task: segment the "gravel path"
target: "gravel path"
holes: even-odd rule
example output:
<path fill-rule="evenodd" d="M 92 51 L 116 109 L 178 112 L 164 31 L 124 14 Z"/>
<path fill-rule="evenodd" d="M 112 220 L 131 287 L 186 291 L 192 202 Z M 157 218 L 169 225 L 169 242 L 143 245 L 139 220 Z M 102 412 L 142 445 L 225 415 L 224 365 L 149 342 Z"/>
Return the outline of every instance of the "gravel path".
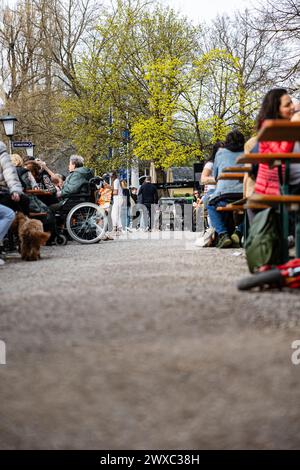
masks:
<path fill-rule="evenodd" d="M 300 338 L 300 293 L 296 291 L 240 293 L 236 288 L 236 280 L 248 273 L 242 250 L 193 249 L 192 240 L 172 239 L 151 240 L 145 235 L 139 239 L 124 239 L 87 246 L 71 243 L 65 247 L 44 247 L 42 261 L 27 263 L 13 258 L 0 271 L 0 339 L 5 341 L 7 349 L 7 365 L 0 365 L 0 449 L 7 449 L 168 449 L 258 448 L 262 449 L 297 448 L 300 444 L 300 367 L 291 363 L 291 342 Z"/>

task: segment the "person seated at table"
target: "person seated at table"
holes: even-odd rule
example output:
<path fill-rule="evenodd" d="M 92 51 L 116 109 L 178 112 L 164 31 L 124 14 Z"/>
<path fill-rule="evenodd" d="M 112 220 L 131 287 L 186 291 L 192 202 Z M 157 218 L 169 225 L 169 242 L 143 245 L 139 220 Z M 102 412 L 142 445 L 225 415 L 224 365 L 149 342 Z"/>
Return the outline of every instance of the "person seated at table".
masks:
<path fill-rule="evenodd" d="M 57 192 L 55 186 L 52 182 L 50 177 L 47 171 L 41 165 L 39 161 L 33 160 L 25 162 L 25 166 L 33 175 L 38 185 L 39 189 L 46 191 L 51 194 L 44 195 L 46 196 L 40 195 L 39 198 L 48 206 L 54 204 L 58 202 L 57 196 Z"/>
<path fill-rule="evenodd" d="M 212 151 L 208 159 L 203 168 L 200 181 L 203 186 L 204 184 L 204 194 L 202 197 L 200 202 L 204 205 L 203 210 L 207 209 L 207 205 L 210 197 L 216 189 L 216 183 L 215 179 L 213 175 L 213 167 L 216 154 L 219 148 L 223 147 L 224 143 L 218 140 L 212 147 Z M 215 231 L 211 224 L 209 216 L 207 216 L 207 221 L 208 227 L 204 226 L 204 230 L 199 238 L 196 238 L 195 245 L 199 247 L 208 247 L 213 245 L 214 239 Z M 204 211 L 203 214 L 204 217 Z"/>
<path fill-rule="evenodd" d="M 88 183 L 90 179 L 94 177 L 94 172 L 90 168 L 84 167 L 84 158 L 79 155 L 71 155 L 69 162 L 69 175 L 66 179 L 63 185 L 61 192 L 61 196 L 63 199 L 68 197 L 74 194 L 86 193 L 88 190 Z"/>
<path fill-rule="evenodd" d="M 232 234 L 231 224 L 229 219 L 230 214 L 216 211 L 218 207 L 225 207 L 228 202 L 242 198 L 243 186 L 239 180 L 221 180 L 217 181 L 218 175 L 222 172 L 225 167 L 236 165 L 236 158 L 243 153 L 245 139 L 243 134 L 238 130 L 233 130 L 227 134 L 224 144 L 224 148 L 220 147 L 216 154 L 213 169 L 213 176 L 217 182 L 216 189 L 210 197 L 207 208 L 211 224 L 218 236 L 218 242 L 216 246 L 219 248 L 238 247 L 240 246 L 243 230 L 243 223 L 237 223 Z"/>
<path fill-rule="evenodd" d="M 257 124 L 258 131 L 262 128 L 263 124 L 266 119 L 291 119 L 294 113 L 294 104 L 286 89 L 282 88 L 276 88 L 269 91 L 264 98 L 258 115 Z M 258 167 L 258 171 L 256 179 L 254 191 L 259 194 L 278 195 L 280 194 L 280 183 L 278 167 L 270 168 L 268 164 L 260 163 Z M 294 142 L 288 141 L 260 141 L 258 145 L 258 153 L 288 153 L 293 151 L 294 146 Z M 285 165 L 281 164 L 282 177 L 284 177 Z"/>
<path fill-rule="evenodd" d="M 21 183 L 24 190 L 29 189 L 38 189 L 38 184 L 29 169 L 24 167 L 24 160 L 22 156 L 18 154 L 12 154 L 11 156 L 11 160 L 14 165 L 15 166 Z"/>
<path fill-rule="evenodd" d="M 53 171 L 47 166 L 46 162 L 38 158 L 34 160 L 38 163 L 44 175 L 48 175 L 48 176 L 55 187 L 56 189 L 56 195 L 58 199 L 61 197 L 61 190 L 64 183 L 65 177 Z"/>
<path fill-rule="evenodd" d="M 7 153 L 6 146 L 3 142 L 0 141 L 0 204 L 8 207 L 15 211 L 19 211 L 24 213 L 25 215 L 29 215 L 29 200 L 27 196 L 23 193 L 23 189 L 20 181 L 15 167 L 12 162 L 9 154 Z"/>
<path fill-rule="evenodd" d="M 195 190 L 193 194 L 193 207 L 199 207 L 201 203 L 201 199 L 199 190 Z"/>
<path fill-rule="evenodd" d="M 211 194 L 215 191 L 216 187 L 215 183 L 216 183 L 215 179 L 213 175 L 213 167 L 216 154 L 218 150 L 224 146 L 224 142 L 218 141 L 213 145 L 211 154 L 204 166 L 201 175 L 201 184 L 205 185 L 204 188 L 204 195 L 202 198 L 202 202 L 206 205 L 209 198 Z"/>
<path fill-rule="evenodd" d="M 42 195 L 27 194 L 29 201 L 29 207 L 30 213 L 37 214 L 44 214 L 37 217 L 42 221 L 45 232 L 50 231 L 53 237 L 46 243 L 50 244 L 56 232 L 56 228 L 55 219 L 51 211 L 47 205 L 41 200 Z M 16 167 L 17 172 L 24 191 L 29 190 L 36 189 L 36 190 L 40 189 L 34 177 L 31 172 L 28 168 L 23 167 L 24 161 L 22 157 L 18 154 L 11 154 L 11 161 Z"/>
<path fill-rule="evenodd" d="M 22 157 L 18 154 L 11 154 L 11 161 L 15 166 L 21 183 L 24 191 L 29 190 L 38 190 L 39 187 L 34 177 L 31 172 L 28 168 L 23 167 L 24 161 Z M 48 206 L 42 202 L 37 195 L 31 194 L 27 194 L 29 201 L 30 212 L 38 213 L 41 212 L 48 212 Z"/>

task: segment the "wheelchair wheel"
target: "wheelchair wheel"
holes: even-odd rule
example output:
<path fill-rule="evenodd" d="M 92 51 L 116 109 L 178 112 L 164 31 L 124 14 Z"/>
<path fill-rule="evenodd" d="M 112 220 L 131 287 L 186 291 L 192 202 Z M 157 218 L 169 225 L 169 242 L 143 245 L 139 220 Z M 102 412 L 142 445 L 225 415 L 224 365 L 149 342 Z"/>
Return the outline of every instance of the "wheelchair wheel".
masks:
<path fill-rule="evenodd" d="M 63 246 L 67 245 L 68 241 L 66 236 L 62 234 L 58 234 L 55 238 L 54 241 L 57 246 Z"/>
<path fill-rule="evenodd" d="M 103 236 L 106 231 L 108 222 L 107 217 L 104 210 L 94 203 L 85 202 L 87 203 L 81 203 L 72 208 L 68 214 L 66 221 L 66 228 L 71 238 L 76 241 L 83 244 L 90 244 L 98 242 Z"/>
<path fill-rule="evenodd" d="M 270 270 L 263 272 L 256 273 L 249 277 L 242 279 L 238 282 L 237 286 L 239 290 L 250 290 L 256 287 L 262 287 L 266 286 L 269 288 L 273 286 L 280 288 L 283 284 L 283 280 L 282 275 L 279 269 L 270 269 Z"/>

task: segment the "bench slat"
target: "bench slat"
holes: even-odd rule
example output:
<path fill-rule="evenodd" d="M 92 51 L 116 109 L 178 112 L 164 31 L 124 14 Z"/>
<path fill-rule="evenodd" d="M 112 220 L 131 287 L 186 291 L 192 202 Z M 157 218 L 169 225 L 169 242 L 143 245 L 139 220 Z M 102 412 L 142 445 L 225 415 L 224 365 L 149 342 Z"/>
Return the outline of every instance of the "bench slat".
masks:
<path fill-rule="evenodd" d="M 243 180 L 244 176 L 244 173 L 220 173 L 220 174 L 217 179 L 218 181 L 221 180 Z"/>
<path fill-rule="evenodd" d="M 252 202 L 260 202 L 265 203 L 263 202 L 270 203 L 288 203 L 286 204 L 299 203 L 300 205 L 300 195 L 271 195 L 257 194 L 253 194 L 248 200 Z"/>

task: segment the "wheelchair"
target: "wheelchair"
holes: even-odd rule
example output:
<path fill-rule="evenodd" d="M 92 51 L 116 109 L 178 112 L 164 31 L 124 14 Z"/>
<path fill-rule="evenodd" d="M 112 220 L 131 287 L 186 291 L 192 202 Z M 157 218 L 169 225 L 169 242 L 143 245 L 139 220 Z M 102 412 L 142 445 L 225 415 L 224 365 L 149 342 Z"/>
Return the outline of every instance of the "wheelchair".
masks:
<path fill-rule="evenodd" d="M 63 200 L 60 206 L 54 212 L 56 224 L 54 239 L 55 245 L 66 245 L 69 239 L 73 240 L 82 244 L 91 244 L 99 242 L 107 230 L 108 222 L 107 216 L 104 210 L 96 203 L 98 191 L 102 185 L 102 179 L 99 177 L 93 177 L 85 186 L 81 188 L 81 192 L 77 194 L 73 194 L 69 197 Z"/>

